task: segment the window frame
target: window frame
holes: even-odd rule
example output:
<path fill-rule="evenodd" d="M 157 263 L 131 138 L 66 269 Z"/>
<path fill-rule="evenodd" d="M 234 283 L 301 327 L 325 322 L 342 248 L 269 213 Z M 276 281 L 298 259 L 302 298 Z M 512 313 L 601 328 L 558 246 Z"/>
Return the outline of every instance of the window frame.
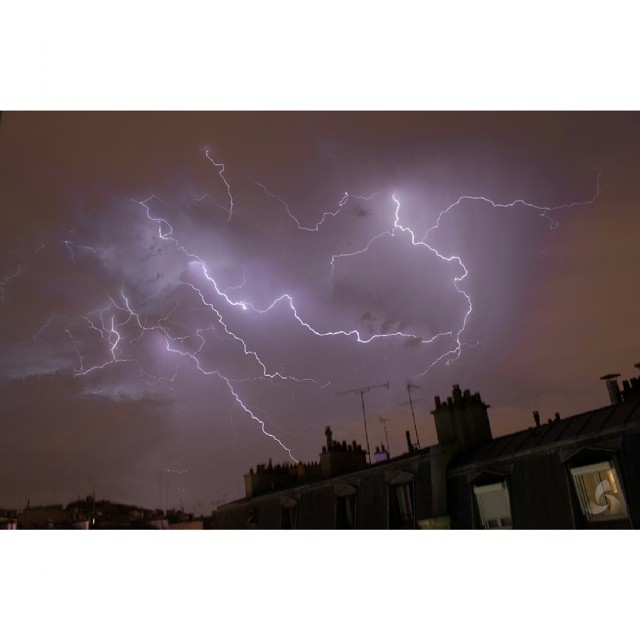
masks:
<path fill-rule="evenodd" d="M 613 458 L 609 458 L 592 464 L 569 466 L 569 474 L 574 495 L 577 499 L 580 514 L 588 524 L 595 524 L 614 521 L 629 520 L 630 516 L 624 489 L 621 479 L 621 475 Z M 580 479 L 586 476 L 594 476 L 603 472 L 609 472 L 612 476 L 614 484 L 617 488 L 616 492 L 607 491 L 605 483 L 611 488 L 609 479 L 598 476 L 599 482 L 596 489 L 596 502 L 592 501 L 585 486 L 584 481 Z M 623 510 L 619 513 L 607 513 L 611 507 L 611 499 L 616 500 Z M 599 486 L 603 487 L 602 493 L 598 494 Z M 607 505 L 602 504 L 602 497 Z M 589 505 L 595 505 L 596 512 L 594 514 L 594 507 Z"/>
<path fill-rule="evenodd" d="M 394 529 L 398 530 L 405 529 L 416 529 L 416 508 L 415 485 L 415 480 L 412 476 L 410 479 L 404 478 L 399 481 L 388 482 L 387 499 L 388 529 Z M 409 490 L 411 510 L 411 517 L 405 520 L 402 516 L 401 500 L 398 492 L 405 487 Z M 400 519 L 399 526 L 392 526 L 392 500 L 396 500 Z"/>
<path fill-rule="evenodd" d="M 279 528 L 282 530 L 294 530 L 298 528 L 298 501 L 292 498 L 283 498 L 280 502 L 280 513 Z M 283 526 L 285 519 L 289 526 Z"/>
<path fill-rule="evenodd" d="M 474 484 L 472 487 L 475 509 L 478 515 L 481 527 L 486 530 L 507 529 L 513 529 L 513 513 L 510 494 L 508 483 L 506 478 L 501 480 L 479 484 Z M 506 500 L 509 511 L 508 516 L 502 516 L 495 518 L 485 518 L 485 514 L 482 505 L 482 501 L 478 496 L 503 490 L 506 494 Z M 495 526 L 491 525 L 495 522 Z"/>
<path fill-rule="evenodd" d="M 351 493 L 336 496 L 335 528 L 342 530 L 353 530 L 357 528 L 357 494 L 355 491 Z M 346 507 L 347 503 L 352 503 L 351 526 L 339 526 L 339 515 L 342 503 L 345 505 L 345 522 L 348 522 Z"/>

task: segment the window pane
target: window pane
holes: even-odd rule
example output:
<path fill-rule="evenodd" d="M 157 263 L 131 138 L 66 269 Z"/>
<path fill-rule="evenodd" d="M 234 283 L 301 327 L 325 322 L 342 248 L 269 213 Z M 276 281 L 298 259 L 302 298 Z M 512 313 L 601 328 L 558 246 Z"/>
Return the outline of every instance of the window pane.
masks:
<path fill-rule="evenodd" d="M 408 484 L 404 484 L 396 487 L 399 508 L 402 521 L 409 521 L 413 519 L 413 504 L 411 492 L 411 486 Z"/>
<path fill-rule="evenodd" d="M 505 482 L 490 485 L 476 486 L 474 489 L 482 523 L 485 528 L 511 528 L 512 524 L 508 490 Z"/>
<path fill-rule="evenodd" d="M 618 517 L 627 517 L 626 505 L 615 470 L 610 462 L 572 469 L 571 471 L 582 511 L 589 521 L 594 521 Z"/>
<path fill-rule="evenodd" d="M 356 496 L 355 495 L 343 496 L 337 498 L 336 509 L 336 528 L 341 529 L 355 529 Z"/>
<path fill-rule="evenodd" d="M 281 507 L 281 529 L 295 529 L 296 527 L 297 507 Z"/>
<path fill-rule="evenodd" d="M 414 519 L 414 507 L 413 486 L 413 482 L 406 482 L 402 484 L 394 485 L 389 486 L 389 527 L 393 529 L 401 529 L 412 528 L 415 526 Z"/>
<path fill-rule="evenodd" d="M 348 528 L 354 528 L 354 516 L 355 498 L 354 496 L 344 497 L 346 522 Z"/>

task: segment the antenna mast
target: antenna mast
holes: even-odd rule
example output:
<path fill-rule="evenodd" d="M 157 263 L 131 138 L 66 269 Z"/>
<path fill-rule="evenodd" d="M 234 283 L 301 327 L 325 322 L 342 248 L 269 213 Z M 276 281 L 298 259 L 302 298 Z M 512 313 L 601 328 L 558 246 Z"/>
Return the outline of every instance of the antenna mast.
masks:
<path fill-rule="evenodd" d="M 336 395 L 343 395 L 352 393 L 355 394 L 359 394 L 361 397 L 364 425 L 366 442 L 368 459 L 371 465 L 371 458 L 367 426 L 365 406 L 364 398 L 364 394 L 369 392 L 370 390 L 378 388 L 384 388 L 389 389 L 389 382 L 387 381 L 386 383 L 349 390 L 337 393 Z"/>
<path fill-rule="evenodd" d="M 420 387 L 409 382 L 407 382 L 406 386 L 409 398 L 413 420 L 414 427 L 418 449 L 421 449 L 420 445 L 415 416 L 412 399 L 411 394 L 411 389 L 419 389 Z"/>
<path fill-rule="evenodd" d="M 383 426 L 387 447 L 387 451 L 389 455 L 389 459 L 391 457 L 390 454 L 390 448 L 389 444 L 388 433 L 386 424 L 391 420 L 381 415 L 379 417 L 380 422 L 384 425 Z"/>

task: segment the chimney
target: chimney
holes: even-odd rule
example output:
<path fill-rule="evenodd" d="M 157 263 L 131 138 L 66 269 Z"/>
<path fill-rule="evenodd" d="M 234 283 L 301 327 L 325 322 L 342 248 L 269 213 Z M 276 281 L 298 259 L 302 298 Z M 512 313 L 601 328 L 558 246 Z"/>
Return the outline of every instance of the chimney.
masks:
<path fill-rule="evenodd" d="M 487 411 L 489 406 L 483 403 L 479 393 L 461 392 L 460 386 L 456 384 L 453 388 L 452 396 L 448 397 L 446 403 L 439 402 L 436 396 L 436 408 L 431 412 L 434 418 L 439 445 L 453 445 L 458 453 L 492 440 L 491 431 Z"/>
<path fill-rule="evenodd" d="M 414 447 L 411 441 L 410 432 L 408 429 L 405 433 L 406 433 L 406 437 L 408 449 L 409 453 L 412 453 L 414 451 Z"/>
<path fill-rule="evenodd" d="M 605 381 L 612 405 L 620 404 L 622 402 L 622 398 L 619 386 L 617 380 L 620 374 L 617 373 L 613 374 L 608 374 L 599 378 Z"/>
<path fill-rule="evenodd" d="M 556 412 L 555 415 L 555 421 L 559 421 L 561 419 L 560 416 L 559 412 Z"/>
<path fill-rule="evenodd" d="M 326 445 L 327 451 L 330 451 L 332 447 L 333 442 L 332 437 L 332 431 L 330 426 L 327 426 L 325 430 L 326 440 Z"/>
<path fill-rule="evenodd" d="M 540 420 L 540 416 L 539 411 L 535 410 L 534 412 L 533 410 L 533 416 L 535 423 L 536 427 L 538 427 L 541 425 Z"/>

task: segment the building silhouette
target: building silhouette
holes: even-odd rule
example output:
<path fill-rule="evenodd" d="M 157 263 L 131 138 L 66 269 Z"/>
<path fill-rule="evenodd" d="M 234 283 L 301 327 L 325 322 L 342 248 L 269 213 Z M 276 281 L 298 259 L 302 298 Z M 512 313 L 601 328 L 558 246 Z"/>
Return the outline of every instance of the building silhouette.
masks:
<path fill-rule="evenodd" d="M 618 384 L 616 373 L 605 377 L 612 404 L 566 418 L 555 417 L 542 424 L 538 412 L 534 412 L 534 426 L 499 438 L 493 438 L 487 408 L 479 395 L 454 385 L 451 395 L 444 401 L 435 396 L 433 412 L 438 444 L 417 450 L 408 437 L 408 452 L 397 457 L 377 456 L 375 464 L 367 464 L 364 450 L 356 443 L 334 443 L 331 428 L 327 426 L 319 463 L 292 465 L 260 465 L 245 476 L 246 498 L 219 507 L 214 513 L 211 526 L 220 529 L 258 528 L 263 529 L 378 529 L 449 528 L 466 529 L 523 528 L 640 528 L 640 377 Z"/>

